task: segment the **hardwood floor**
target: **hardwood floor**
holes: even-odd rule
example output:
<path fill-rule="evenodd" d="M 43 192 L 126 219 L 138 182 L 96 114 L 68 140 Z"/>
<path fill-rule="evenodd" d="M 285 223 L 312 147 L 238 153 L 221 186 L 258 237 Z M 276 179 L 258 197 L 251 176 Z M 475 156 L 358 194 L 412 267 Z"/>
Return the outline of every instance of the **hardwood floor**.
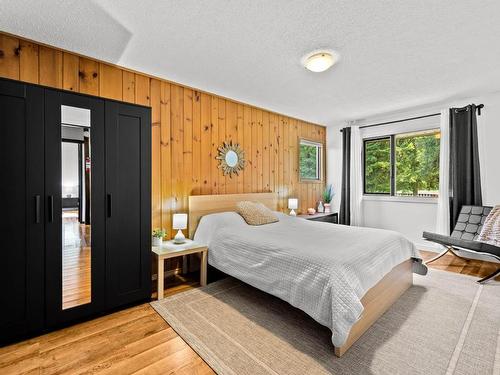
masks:
<path fill-rule="evenodd" d="M 67 211 L 63 213 L 63 245 L 62 249 L 63 273 L 63 310 L 91 302 L 91 250 L 90 225 L 86 225 L 78 223 L 78 211 Z"/>
<path fill-rule="evenodd" d="M 497 270 L 500 265 L 497 263 L 482 261 L 473 259 L 467 260 L 459 258 L 449 253 L 428 265 L 433 268 L 481 278 L 490 274 Z M 436 253 L 428 251 L 420 251 L 423 259 L 425 261 L 432 258 Z M 493 280 L 500 281 L 500 275 Z"/>
<path fill-rule="evenodd" d="M 0 349 L 0 374 L 121 374 L 215 374 L 210 368 L 147 303 L 121 311 L 60 330 Z M 198 276 L 193 274 L 193 278 L 182 276 L 174 276 L 166 279 L 166 283 L 169 287 L 165 291 L 165 296 L 199 286 L 193 279 Z"/>
<path fill-rule="evenodd" d="M 103 374 L 129 374 L 133 373 L 152 374 L 214 374 L 210 368 L 173 330 L 147 303 L 109 315 L 86 322 L 0 349 L 0 374 L 80 374 L 84 373 Z M 465 261 L 447 254 L 430 267 L 473 276 L 482 277 L 493 271 L 497 265 L 475 260 Z M 181 276 L 176 276 L 166 279 L 165 295 L 170 295 L 199 285 L 192 279 Z M 423 259 L 430 259 L 435 253 L 422 251 Z"/>

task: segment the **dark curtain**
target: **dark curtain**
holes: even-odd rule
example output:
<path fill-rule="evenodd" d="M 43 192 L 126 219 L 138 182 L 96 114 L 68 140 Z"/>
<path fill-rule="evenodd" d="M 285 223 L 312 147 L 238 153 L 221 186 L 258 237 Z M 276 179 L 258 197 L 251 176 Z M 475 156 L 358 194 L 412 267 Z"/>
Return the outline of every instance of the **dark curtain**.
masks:
<path fill-rule="evenodd" d="M 339 217 L 339 223 L 341 224 L 350 225 L 350 187 L 351 143 L 351 127 L 347 127 L 342 130 L 342 176 L 341 197 Z"/>
<path fill-rule="evenodd" d="M 482 200 L 479 157 L 477 127 L 476 106 L 474 104 L 461 108 L 450 108 L 450 229 L 453 230 L 461 209 L 462 205 L 482 205 Z"/>

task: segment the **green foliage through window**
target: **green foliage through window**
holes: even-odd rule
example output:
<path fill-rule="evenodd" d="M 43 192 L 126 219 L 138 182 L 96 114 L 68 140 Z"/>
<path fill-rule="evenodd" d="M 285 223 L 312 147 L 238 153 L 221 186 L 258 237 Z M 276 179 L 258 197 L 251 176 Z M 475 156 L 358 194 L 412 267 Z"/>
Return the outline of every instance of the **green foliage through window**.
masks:
<path fill-rule="evenodd" d="M 321 165 L 321 144 L 317 144 L 309 141 L 301 140 L 299 147 L 299 171 L 301 179 L 317 180 L 321 180 Z"/>
<path fill-rule="evenodd" d="M 383 194 L 401 196 L 430 197 L 437 197 L 439 192 L 439 168 L 440 132 L 435 130 L 416 133 L 401 134 L 383 138 L 364 141 L 364 154 L 365 160 L 364 164 L 365 182 L 364 190 L 366 194 Z M 393 167 L 395 175 L 394 187 L 391 186 L 391 171 Z M 392 165 L 391 152 L 394 146 L 395 166 Z"/>
<path fill-rule="evenodd" d="M 413 134 L 396 136 L 396 195 L 401 196 L 422 196 L 437 197 L 439 192 L 439 164 L 440 142 L 440 132 L 432 132 L 434 133 Z"/>
<path fill-rule="evenodd" d="M 365 141 L 365 148 L 364 152 L 365 158 L 365 193 L 372 194 L 390 194 L 391 190 L 391 143 L 390 138 L 370 140 Z"/>

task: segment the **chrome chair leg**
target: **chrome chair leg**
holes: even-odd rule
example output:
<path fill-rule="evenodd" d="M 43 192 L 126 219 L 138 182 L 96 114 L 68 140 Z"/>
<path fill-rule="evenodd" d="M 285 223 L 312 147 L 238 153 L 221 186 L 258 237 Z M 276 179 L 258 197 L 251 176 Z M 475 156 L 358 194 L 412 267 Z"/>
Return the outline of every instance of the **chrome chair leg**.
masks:
<path fill-rule="evenodd" d="M 496 276 L 500 274 L 500 267 L 499 269 L 491 274 L 477 281 L 478 283 L 482 284 L 486 282 L 495 278 Z"/>
<path fill-rule="evenodd" d="M 426 265 L 437 260 L 442 257 L 446 254 L 451 251 L 450 248 L 451 247 L 446 247 L 445 250 L 440 253 L 434 257 L 430 259 L 423 263 Z"/>
<path fill-rule="evenodd" d="M 466 261 L 470 261 L 470 258 L 467 258 L 457 254 L 456 249 L 452 247 L 448 247 L 449 251 L 455 256 L 461 259 Z"/>
<path fill-rule="evenodd" d="M 470 259 L 457 254 L 456 250 L 451 246 L 448 246 L 442 245 L 445 246 L 445 250 L 429 260 L 424 263 L 426 265 L 442 257 L 449 252 L 453 254 L 455 256 L 465 261 L 469 261 Z"/>

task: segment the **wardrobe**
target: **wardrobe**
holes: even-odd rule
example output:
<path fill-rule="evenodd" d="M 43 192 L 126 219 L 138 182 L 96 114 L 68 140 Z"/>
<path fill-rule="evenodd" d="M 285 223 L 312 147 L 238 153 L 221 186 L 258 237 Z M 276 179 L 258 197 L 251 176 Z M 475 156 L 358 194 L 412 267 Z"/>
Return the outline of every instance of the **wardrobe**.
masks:
<path fill-rule="evenodd" d="M 151 292 L 151 117 L 149 108 L 0 78 L 0 152 L 1 246 L 0 341 L 6 343 L 149 299 Z"/>

